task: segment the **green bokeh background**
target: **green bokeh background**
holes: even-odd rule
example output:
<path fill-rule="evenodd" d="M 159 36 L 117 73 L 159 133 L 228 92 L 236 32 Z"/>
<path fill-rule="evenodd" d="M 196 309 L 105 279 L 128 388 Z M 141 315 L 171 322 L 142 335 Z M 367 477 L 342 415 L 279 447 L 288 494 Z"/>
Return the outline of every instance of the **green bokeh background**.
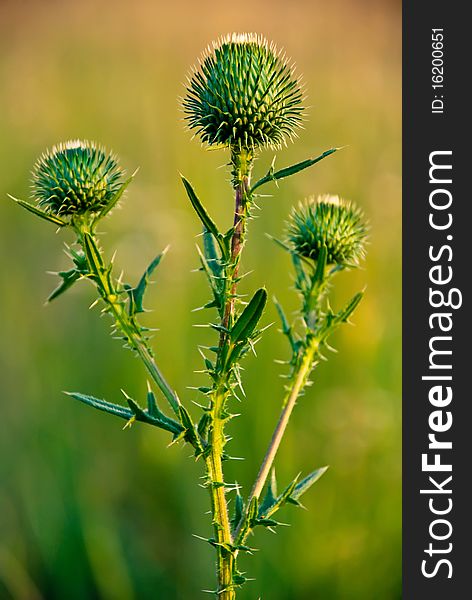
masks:
<path fill-rule="evenodd" d="M 276 466 L 281 485 L 297 474 L 328 463 L 331 469 L 304 499 L 308 512 L 287 507 L 281 518 L 292 525 L 274 535 L 261 530 L 251 542 L 261 551 L 242 563 L 253 581 L 240 593 L 241 599 L 296 600 L 391 600 L 400 598 L 400 379 L 400 188 L 401 94 L 400 77 L 400 6 L 398 2 L 242 0 L 238 3 L 134 1 L 54 1 L 0 2 L 0 308 L 2 316 L 0 354 L 0 598 L 19 600 L 87 599 L 128 600 L 205 598 L 199 591 L 213 586 L 213 551 L 191 534 L 209 535 L 207 492 L 198 486 L 202 465 L 188 458 L 189 448 L 167 447 L 167 434 L 140 424 L 122 432 L 122 422 L 73 402 L 61 390 L 78 390 L 119 402 L 121 388 L 143 400 L 146 383 L 142 366 L 108 335 L 108 323 L 89 307 L 93 290 L 83 283 L 49 307 L 42 304 L 56 281 L 45 271 L 67 267 L 63 244 L 70 236 L 20 210 L 5 195 L 29 196 L 29 171 L 38 154 L 58 141 L 78 137 L 97 140 L 115 150 L 128 170 L 141 169 L 121 209 L 106 220 L 104 245 L 109 255 L 117 248 L 117 264 L 124 267 L 128 280 L 135 280 L 156 252 L 171 243 L 171 248 L 149 293 L 147 321 L 161 328 L 153 341 L 161 367 L 187 404 L 197 397 L 185 387 L 204 383 L 192 370 L 201 367 L 196 345 L 213 340 L 211 331 L 195 327 L 206 315 L 190 311 L 209 297 L 202 275 L 195 272 L 198 225 L 177 176 L 182 171 L 194 184 L 218 223 L 229 226 L 232 204 L 224 152 L 206 152 L 185 130 L 178 101 L 189 68 L 209 41 L 231 30 L 263 32 L 295 59 L 306 85 L 310 113 L 298 140 L 276 155 L 281 167 L 337 145 L 348 148 L 274 189 L 274 197 L 260 200 L 261 208 L 251 226 L 243 267 L 254 272 L 242 284 L 248 292 L 263 284 L 290 310 L 296 307 L 288 258 L 264 234 L 281 235 L 289 208 L 308 194 L 332 192 L 354 200 L 363 207 L 371 222 L 371 241 L 365 269 L 339 276 L 335 296 L 336 307 L 367 284 L 366 295 L 354 318 L 356 326 L 343 328 L 333 341 L 339 352 L 318 368 L 315 385 L 298 405 Z M 247 400 L 235 409 L 243 415 L 232 424 L 231 453 L 247 460 L 228 465 L 228 480 L 237 479 L 248 492 L 279 411 L 283 369 L 272 360 L 287 357 L 286 341 L 273 325 L 258 346 L 258 360 L 246 360 Z M 255 173 L 264 174 L 274 155 L 268 150 L 258 160 Z M 264 323 L 277 320 L 270 305 Z"/>

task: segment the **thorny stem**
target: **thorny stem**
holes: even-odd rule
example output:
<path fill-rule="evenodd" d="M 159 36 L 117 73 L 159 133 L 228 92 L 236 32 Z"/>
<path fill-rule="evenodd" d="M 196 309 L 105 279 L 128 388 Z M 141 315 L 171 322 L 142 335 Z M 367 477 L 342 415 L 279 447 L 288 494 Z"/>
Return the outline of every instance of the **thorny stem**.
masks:
<path fill-rule="evenodd" d="M 228 278 L 229 293 L 227 295 L 223 321 L 223 326 L 228 329 L 234 316 L 234 310 L 236 295 L 239 270 L 240 257 L 244 246 L 249 198 L 248 193 L 250 186 L 250 179 L 252 167 L 252 153 L 246 151 L 242 151 L 237 152 L 233 150 L 232 153 L 233 177 L 233 183 L 235 191 L 235 204 L 234 221 L 233 226 L 234 230 L 231 242 L 231 255 Z"/>
<path fill-rule="evenodd" d="M 225 493 L 225 485 L 222 464 L 222 458 L 225 441 L 224 434 L 224 420 L 221 415 L 225 399 L 225 392 L 217 390 L 213 396 L 212 427 L 209 436 L 209 442 L 211 450 L 206 460 L 206 465 L 209 482 L 214 531 L 217 555 L 217 561 L 218 597 L 227 600 L 235 599 L 235 593 L 232 585 L 233 577 L 234 558 L 231 550 L 232 541 L 231 530 Z"/>
<path fill-rule="evenodd" d="M 233 540 L 226 499 L 222 462 L 225 442 L 224 425 L 228 417 L 225 411 L 225 405 L 229 392 L 229 380 L 231 375 L 223 364 L 219 364 L 220 376 L 212 395 L 212 424 L 208 439 L 210 451 L 206 459 L 206 464 L 211 500 L 217 555 L 218 598 L 222 600 L 234 600 L 236 596 L 235 586 L 233 582 L 234 562 Z M 231 242 L 231 258 L 227 270 L 225 302 L 222 321 L 222 325 L 226 331 L 231 328 L 234 318 L 240 258 L 244 246 L 249 197 L 248 194 L 252 164 L 252 155 L 249 151 L 232 149 L 233 182 L 235 197 L 234 229 Z M 221 331 L 219 343 L 218 363 L 222 362 L 225 348 L 229 341 L 227 333 Z"/>
<path fill-rule="evenodd" d="M 299 396 L 306 384 L 312 368 L 314 359 L 318 348 L 318 343 L 315 337 L 309 340 L 302 356 L 298 364 L 298 368 L 292 385 L 285 397 L 282 410 L 256 479 L 247 502 L 247 506 L 250 506 L 252 499 L 255 498 L 259 499 L 266 482 L 285 432 L 292 412 Z M 244 515 L 234 535 L 236 546 L 244 543 L 250 531 L 250 528 L 242 529 L 245 520 Z"/>
<path fill-rule="evenodd" d="M 128 344 L 136 353 L 143 363 L 151 377 L 161 391 L 175 413 L 179 415 L 180 402 L 176 394 L 166 380 L 155 362 L 151 351 L 135 318 L 129 315 L 126 308 L 120 300 L 120 293 L 116 288 L 111 276 L 111 267 L 106 267 L 95 239 L 94 235 L 83 226 L 79 229 L 81 243 L 88 261 L 91 273 L 96 282 L 98 292 L 114 318 L 116 326 L 123 334 Z M 85 242 L 85 235 L 90 243 L 90 248 Z"/>

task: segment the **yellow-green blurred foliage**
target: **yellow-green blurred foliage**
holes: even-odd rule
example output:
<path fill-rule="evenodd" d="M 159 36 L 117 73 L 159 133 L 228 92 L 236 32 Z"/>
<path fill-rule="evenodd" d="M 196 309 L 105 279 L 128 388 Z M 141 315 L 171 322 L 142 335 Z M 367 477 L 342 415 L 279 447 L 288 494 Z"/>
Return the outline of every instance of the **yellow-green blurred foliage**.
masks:
<path fill-rule="evenodd" d="M 6 198 L 6 193 L 28 197 L 30 169 L 39 152 L 59 141 L 78 137 L 96 140 L 117 152 L 128 170 L 141 169 L 122 207 L 103 223 L 105 247 L 133 281 L 157 251 L 172 244 L 148 297 L 148 321 L 161 328 L 153 341 L 160 366 L 188 404 L 197 397 L 186 386 L 205 384 L 192 370 L 200 367 L 196 344 L 210 342 L 212 332 L 192 326 L 203 321 L 205 314 L 189 312 L 209 297 L 202 274 L 190 272 L 197 264 L 195 245 L 200 228 L 178 179 L 179 170 L 189 178 L 222 228 L 230 224 L 232 203 L 224 152 L 205 152 L 184 128 L 178 101 L 186 74 L 205 44 L 231 30 L 261 32 L 287 50 L 304 76 L 310 109 L 304 129 L 296 143 L 277 153 L 277 166 L 287 165 L 336 145 L 348 148 L 281 185 L 272 198 L 265 198 L 251 226 L 244 267 L 255 272 L 243 282 L 247 292 L 263 284 L 290 310 L 296 307 L 288 258 L 264 234 L 281 235 L 289 208 L 307 194 L 331 192 L 357 201 L 371 221 L 371 241 L 365 269 L 338 276 L 336 300 L 338 306 L 366 284 L 366 295 L 354 318 L 357 327 L 346 327 L 332 340 L 339 352 L 317 369 L 314 386 L 299 403 L 276 465 L 279 479 L 285 485 L 294 475 L 328 463 L 332 467 L 304 499 L 308 512 L 287 507 L 282 518 L 293 526 L 280 529 L 276 536 L 261 530 L 251 543 L 262 550 L 243 564 L 253 581 L 241 593 L 241 599 L 296 600 L 390 600 L 400 598 L 400 46 L 400 12 L 398 2 L 243 0 L 239 2 L 137 0 L 4 2 L 0 3 L 0 305 L 2 319 L 0 353 L 0 598 L 19 600 L 109 600 L 186 599 L 204 597 L 199 590 L 213 586 L 213 551 L 191 534 L 210 534 L 207 492 L 197 485 L 203 467 L 188 458 L 189 448 L 170 447 L 165 433 L 140 424 L 122 432 L 122 422 L 71 401 L 61 390 L 77 390 L 119 402 L 121 388 L 144 401 L 145 375 L 139 363 L 108 335 L 109 323 L 88 309 L 93 290 L 84 283 L 48 307 L 42 304 L 56 281 L 45 271 L 67 267 L 62 243 L 71 237 L 21 210 Z M 248 399 L 235 409 L 244 415 L 231 425 L 231 453 L 247 460 L 228 465 L 228 480 L 237 479 L 248 492 L 279 411 L 283 369 L 272 360 L 287 357 L 286 341 L 273 325 L 258 346 L 258 361 L 247 359 L 245 375 Z M 256 164 L 256 173 L 264 174 L 274 154 L 267 150 Z M 264 323 L 277 320 L 270 306 Z"/>

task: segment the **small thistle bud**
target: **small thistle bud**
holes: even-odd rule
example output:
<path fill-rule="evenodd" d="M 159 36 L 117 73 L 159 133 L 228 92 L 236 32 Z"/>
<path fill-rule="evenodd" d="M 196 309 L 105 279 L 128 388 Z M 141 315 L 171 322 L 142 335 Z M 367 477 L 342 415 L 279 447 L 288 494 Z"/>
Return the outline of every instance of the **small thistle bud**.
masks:
<path fill-rule="evenodd" d="M 336 196 L 324 195 L 317 198 L 310 198 L 292 210 L 288 226 L 288 243 L 294 252 L 309 259 L 317 260 L 322 246 L 326 246 L 327 252 L 327 263 L 341 265 L 356 265 L 364 255 L 367 230 L 362 211 L 352 203 L 343 200 Z"/>
<path fill-rule="evenodd" d="M 254 34 L 232 34 L 221 39 L 209 46 L 189 80 L 183 105 L 189 127 L 196 130 L 204 142 L 210 145 L 220 144 L 243 149 L 254 149 L 261 146 L 278 146 L 288 138 L 293 136 L 302 119 L 302 91 L 290 65 L 282 54 L 262 36 Z"/>
<path fill-rule="evenodd" d="M 50 213 L 61 217 L 99 212 L 111 202 L 122 186 L 124 172 L 113 155 L 91 142 L 77 140 L 59 144 L 43 154 L 34 166 L 32 183 L 33 197 L 43 209 Z"/>

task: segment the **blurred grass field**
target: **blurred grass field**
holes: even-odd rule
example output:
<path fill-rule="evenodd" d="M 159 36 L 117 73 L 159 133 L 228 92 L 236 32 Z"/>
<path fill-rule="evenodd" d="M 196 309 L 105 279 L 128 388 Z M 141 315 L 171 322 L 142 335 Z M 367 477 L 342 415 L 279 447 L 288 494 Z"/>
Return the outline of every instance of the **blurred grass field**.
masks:
<path fill-rule="evenodd" d="M 241 600 L 395 600 L 401 597 L 400 532 L 401 237 L 400 178 L 401 157 L 400 4 L 395 1 L 268 1 L 235 3 L 130 1 L 2 1 L 0 7 L 0 307 L 2 318 L 0 353 L 0 598 L 19 600 L 149 600 L 178 600 L 206 597 L 197 591 L 213 586 L 213 551 L 191 535 L 209 535 L 207 493 L 197 485 L 202 466 L 188 459 L 189 448 L 168 447 L 166 434 L 140 424 L 122 432 L 122 422 L 72 402 L 61 390 L 77 390 L 119 402 L 121 388 L 143 401 L 146 379 L 141 366 L 108 335 L 109 324 L 87 308 L 94 297 L 85 283 L 48 307 L 42 304 L 56 282 L 47 272 L 68 266 L 62 245 L 72 237 L 25 213 L 5 197 L 7 192 L 27 198 L 31 165 L 43 150 L 59 141 L 77 137 L 98 140 L 119 154 L 128 171 L 141 167 L 123 205 L 102 226 L 107 253 L 118 250 L 116 261 L 134 281 L 158 250 L 172 244 L 147 301 L 153 312 L 145 319 L 161 328 L 153 342 L 161 367 L 188 405 L 196 396 L 185 387 L 204 383 L 192 370 L 201 367 L 196 345 L 213 339 L 210 331 L 193 327 L 205 317 L 190 310 L 207 300 L 206 284 L 196 268 L 199 226 L 179 182 L 179 170 L 192 181 L 220 225 L 230 224 L 232 205 L 224 152 L 206 152 L 185 130 L 178 101 L 188 69 L 209 41 L 229 31 L 259 31 L 286 49 L 304 75 L 310 109 L 305 127 L 296 143 L 277 153 L 277 166 L 287 165 L 337 145 L 347 148 L 274 189 L 274 198 L 264 198 L 251 228 L 243 267 L 255 272 L 243 282 L 248 292 L 263 284 L 290 310 L 296 307 L 288 258 L 264 234 L 282 235 L 288 209 L 306 195 L 329 192 L 354 200 L 363 207 L 372 224 L 369 254 L 363 269 L 339 277 L 336 294 L 338 306 L 366 284 L 366 295 L 354 318 L 356 326 L 342 329 L 333 341 L 339 352 L 317 369 L 314 386 L 298 405 L 276 466 L 281 485 L 297 474 L 328 463 L 331 468 L 304 500 L 308 511 L 286 508 L 282 518 L 293 527 L 282 528 L 276 536 L 262 530 L 251 543 L 262 550 L 242 564 L 254 579 L 240 594 Z M 246 401 L 235 411 L 244 414 L 232 424 L 231 453 L 247 460 L 228 465 L 228 480 L 237 479 L 248 492 L 279 412 L 283 369 L 272 360 L 287 357 L 286 341 L 273 325 L 258 346 L 258 360 L 246 360 Z M 264 174 L 274 155 L 266 150 L 256 164 L 256 174 Z M 264 322 L 277 321 L 271 305 Z"/>

